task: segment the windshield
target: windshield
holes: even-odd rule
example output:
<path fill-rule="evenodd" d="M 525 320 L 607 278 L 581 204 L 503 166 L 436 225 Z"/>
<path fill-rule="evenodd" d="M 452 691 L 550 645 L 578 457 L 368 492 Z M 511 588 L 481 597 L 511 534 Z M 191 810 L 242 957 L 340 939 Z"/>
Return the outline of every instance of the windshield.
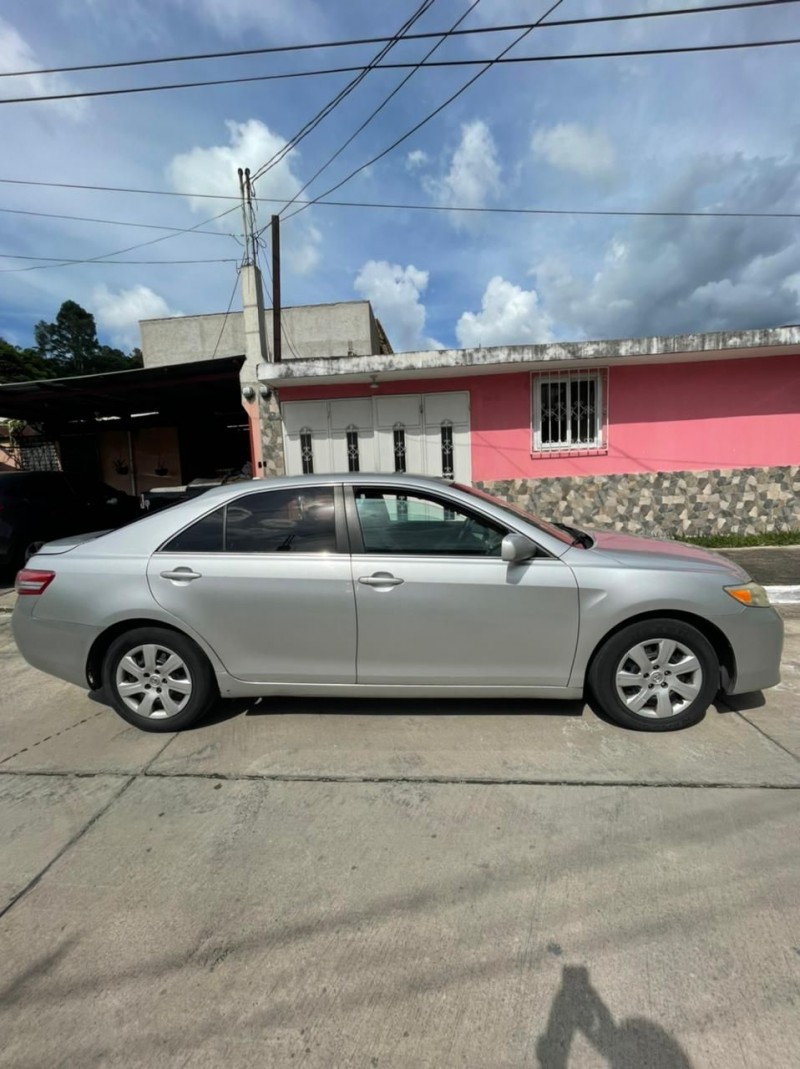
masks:
<path fill-rule="evenodd" d="M 463 484 L 453 483 L 454 488 L 470 495 L 488 502 L 534 526 L 539 530 L 560 541 L 570 546 L 573 542 L 573 536 L 560 529 L 552 524 L 529 513 L 517 506 L 506 501 L 499 499 L 472 486 L 468 486 Z"/>

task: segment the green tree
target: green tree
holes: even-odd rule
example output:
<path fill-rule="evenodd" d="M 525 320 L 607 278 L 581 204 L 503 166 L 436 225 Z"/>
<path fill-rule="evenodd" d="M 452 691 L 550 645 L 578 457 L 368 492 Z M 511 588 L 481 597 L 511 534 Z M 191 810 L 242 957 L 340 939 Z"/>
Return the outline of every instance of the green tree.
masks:
<path fill-rule="evenodd" d="M 0 383 L 21 382 L 37 379 L 53 377 L 54 373 L 53 368 L 35 350 L 19 348 L 0 338 Z"/>
<path fill-rule="evenodd" d="M 67 300 L 61 306 L 54 322 L 39 321 L 33 329 L 38 353 L 53 370 L 54 375 L 63 377 L 113 371 L 127 370 L 141 365 L 141 352 L 137 349 L 128 357 L 122 350 L 99 343 L 94 316 L 75 301 Z"/>
<path fill-rule="evenodd" d="M 94 370 L 93 363 L 100 349 L 94 316 L 74 301 L 68 300 L 62 303 L 54 323 L 38 322 L 33 330 L 38 353 L 49 360 L 58 374 L 86 374 Z"/>

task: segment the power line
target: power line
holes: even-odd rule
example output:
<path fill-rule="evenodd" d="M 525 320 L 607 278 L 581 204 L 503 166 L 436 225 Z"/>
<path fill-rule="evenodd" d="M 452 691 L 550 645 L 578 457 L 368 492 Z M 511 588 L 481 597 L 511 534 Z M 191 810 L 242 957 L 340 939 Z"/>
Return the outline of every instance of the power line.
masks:
<path fill-rule="evenodd" d="M 301 359 L 297 351 L 292 342 L 285 324 L 285 318 L 282 314 L 280 318 L 281 330 L 281 334 L 289 350 L 296 359 Z M 264 257 L 264 265 L 270 278 L 270 282 L 274 284 L 273 276 L 268 257 Z M 263 240 L 257 236 L 257 256 L 259 250 L 266 252 L 266 246 Z M 262 288 L 262 300 L 263 298 L 263 286 Z M 270 297 L 270 304 L 272 302 Z"/>
<path fill-rule="evenodd" d="M 454 93 L 399 138 L 380 153 L 361 165 L 312 201 L 317 200 L 334 192 L 359 173 L 382 158 L 425 125 L 468 89 L 497 63 L 503 60 L 511 50 L 519 44 L 563 2 L 563 0 L 555 0 L 534 25 L 521 33 L 492 60 L 488 61 L 478 72 L 471 77 Z M 287 219 L 305 210 L 308 204 L 290 213 Z"/>
<path fill-rule="evenodd" d="M 323 42 L 276 46 L 226 51 L 176 55 L 141 59 L 0 72 L 0 78 L 52 74 L 59 74 L 218 59 L 351 47 L 390 42 L 392 37 L 367 37 Z M 775 6 L 798 2 L 798 0 L 745 0 L 737 3 L 718 3 L 703 7 L 679 8 L 548 21 L 540 25 L 542 29 L 638 20 Z M 407 41 L 470 35 L 479 35 L 518 31 L 535 25 L 529 22 L 470 28 L 408 33 L 403 36 Z"/>
<path fill-rule="evenodd" d="M 683 211 L 607 210 L 559 208 L 513 207 L 462 205 L 449 205 L 339 200 L 306 199 L 297 201 L 297 205 L 308 206 L 390 210 L 402 210 L 436 212 L 453 212 L 565 216 L 682 217 L 783 218 L 799 218 L 800 213 L 785 212 L 735 211 Z M 47 182 L 35 180 L 0 179 L 0 183 L 4 183 L 98 191 L 153 195 L 202 198 L 220 200 L 240 200 L 232 195 L 210 194 L 197 194 L 185 192 Z M 281 197 L 253 197 L 258 203 L 285 204 L 289 196 Z M 198 233 L 216 233 L 212 231 L 198 231 Z"/>
<path fill-rule="evenodd" d="M 279 163 L 290 151 L 306 137 L 354 90 L 391 50 L 409 28 L 431 7 L 435 0 L 424 0 L 410 18 L 406 20 L 389 42 L 373 57 L 368 66 L 349 82 L 309 120 L 268 160 L 256 170 L 250 181 L 255 182 L 268 170 Z"/>
<path fill-rule="evenodd" d="M 441 46 L 444 40 L 444 36 L 434 43 L 417 66 L 410 71 L 357 128 L 354 132 L 315 172 L 300 188 L 282 210 L 284 211 L 297 201 L 301 193 L 305 191 L 330 165 L 372 121 L 414 75 L 422 64 Z M 459 25 L 465 20 L 481 0 L 474 0 L 456 21 L 451 28 L 450 33 L 455 32 Z"/>
<path fill-rule="evenodd" d="M 107 264 L 118 265 L 177 265 L 231 263 L 238 263 L 238 260 L 231 258 L 209 259 L 159 260 L 131 260 L 71 259 L 4 253 L 0 253 L 0 258 L 30 261 L 45 261 L 28 267 L 12 268 L 0 268 L 0 273 L 9 273 L 58 268 L 77 265 L 90 265 L 103 266 Z"/>
<path fill-rule="evenodd" d="M 166 225 L 152 224 L 122 220 L 112 220 L 99 218 L 70 215 L 0 207 L 0 213 L 21 215 L 62 220 L 95 223 L 137 228 L 143 228 L 182 233 L 193 233 L 209 235 L 217 237 L 234 237 L 235 235 L 220 231 L 198 229 L 194 230 Z"/>
<path fill-rule="evenodd" d="M 220 330 L 212 355 L 212 359 L 215 358 L 221 342 L 227 321 L 229 316 L 239 283 L 240 277 L 239 271 L 242 265 L 239 261 L 233 261 L 241 264 L 237 270 L 236 277 L 229 301 L 223 319 Z"/>
<path fill-rule="evenodd" d="M 400 62 L 381 63 L 373 67 L 362 65 L 199 81 L 134 87 L 8 98 L 0 98 L 0 105 L 34 103 L 64 100 L 115 96 L 224 85 L 305 78 L 373 70 L 400 70 L 421 67 L 426 69 L 504 64 L 530 64 L 580 60 L 625 58 L 664 55 L 721 52 L 800 44 L 800 38 L 789 38 L 709 45 L 542 55 L 488 59 L 484 58 L 430 61 L 426 63 Z"/>
<path fill-rule="evenodd" d="M 800 218 L 800 212 L 687 211 L 563 209 L 516 207 L 442 205 L 428 204 L 342 201 L 308 199 L 297 203 L 307 207 L 312 205 L 320 207 L 347 207 L 363 209 L 404 210 L 415 211 L 559 216 L 660 217 L 737 218 Z"/>

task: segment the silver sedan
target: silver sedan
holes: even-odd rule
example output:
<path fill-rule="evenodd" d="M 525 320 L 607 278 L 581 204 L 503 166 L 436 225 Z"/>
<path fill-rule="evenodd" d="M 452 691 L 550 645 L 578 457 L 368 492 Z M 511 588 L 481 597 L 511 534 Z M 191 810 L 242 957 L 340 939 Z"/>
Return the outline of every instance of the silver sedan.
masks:
<path fill-rule="evenodd" d="M 122 718 L 147 731 L 174 731 L 194 723 L 221 697 L 290 695 L 592 699 L 598 709 L 622 725 L 651 732 L 682 728 L 700 720 L 716 694 L 754 691 L 777 684 L 783 635 L 781 619 L 746 573 L 718 555 L 688 545 L 550 524 L 472 488 L 413 476 L 352 474 L 337 476 L 307 476 L 220 487 L 116 531 L 51 542 L 42 548 L 18 576 L 13 628 L 20 651 L 33 666 L 78 685 L 103 692 Z"/>

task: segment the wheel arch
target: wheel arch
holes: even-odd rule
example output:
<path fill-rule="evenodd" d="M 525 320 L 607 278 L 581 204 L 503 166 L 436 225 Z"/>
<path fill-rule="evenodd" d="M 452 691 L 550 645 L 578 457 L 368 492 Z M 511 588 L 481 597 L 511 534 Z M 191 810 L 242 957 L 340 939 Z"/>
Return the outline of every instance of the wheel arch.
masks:
<path fill-rule="evenodd" d="M 736 680 L 736 664 L 734 651 L 729 641 L 721 629 L 705 618 L 690 612 L 669 609 L 648 611 L 625 619 L 609 630 L 596 644 L 587 662 L 584 679 L 584 688 L 588 687 L 588 682 L 593 664 L 600 651 L 609 639 L 629 626 L 652 619 L 671 619 L 688 624 L 696 628 L 710 643 L 717 657 L 720 669 L 722 690 L 728 690 Z"/>
<path fill-rule="evenodd" d="M 188 634 L 182 629 L 162 620 L 149 617 L 133 617 L 111 625 L 95 638 L 87 656 L 86 677 L 91 690 L 98 690 L 102 684 L 102 666 L 109 648 L 115 639 L 128 631 L 144 627 L 152 628 L 156 627 L 173 632 L 194 643 L 203 655 L 208 659 L 208 654 L 192 635 Z M 213 662 L 209 661 L 213 670 Z"/>

